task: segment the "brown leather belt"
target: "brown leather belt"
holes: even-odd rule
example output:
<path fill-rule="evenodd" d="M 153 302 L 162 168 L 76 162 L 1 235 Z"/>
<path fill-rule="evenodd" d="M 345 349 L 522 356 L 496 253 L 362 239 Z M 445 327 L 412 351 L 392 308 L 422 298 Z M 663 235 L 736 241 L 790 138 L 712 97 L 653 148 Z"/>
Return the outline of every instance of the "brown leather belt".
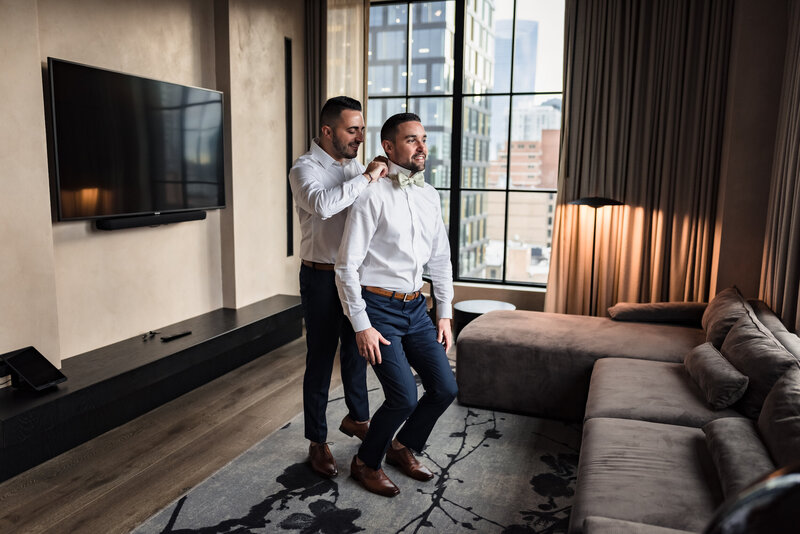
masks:
<path fill-rule="evenodd" d="M 416 299 L 420 295 L 421 291 L 416 291 L 412 293 L 403 293 L 387 290 L 379 287 L 369 286 L 361 286 L 366 290 L 372 293 L 387 297 L 393 298 L 407 302 Z"/>
<path fill-rule="evenodd" d="M 304 259 L 301 260 L 302 264 L 315 270 L 332 271 L 334 270 L 334 264 L 330 264 L 313 262 Z"/>

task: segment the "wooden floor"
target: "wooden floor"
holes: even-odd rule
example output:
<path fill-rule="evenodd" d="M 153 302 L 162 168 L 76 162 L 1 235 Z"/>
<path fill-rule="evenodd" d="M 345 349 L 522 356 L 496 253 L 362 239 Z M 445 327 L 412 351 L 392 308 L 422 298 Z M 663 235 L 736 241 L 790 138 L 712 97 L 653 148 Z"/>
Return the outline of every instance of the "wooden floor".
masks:
<path fill-rule="evenodd" d="M 302 410 L 302 384 L 306 339 L 302 337 L 128 423 L 0 484 L 0 532 L 126 533 L 285 423 Z M 332 389 L 341 384 L 337 367 L 333 374 Z M 305 441 L 297 447 L 307 447 Z"/>

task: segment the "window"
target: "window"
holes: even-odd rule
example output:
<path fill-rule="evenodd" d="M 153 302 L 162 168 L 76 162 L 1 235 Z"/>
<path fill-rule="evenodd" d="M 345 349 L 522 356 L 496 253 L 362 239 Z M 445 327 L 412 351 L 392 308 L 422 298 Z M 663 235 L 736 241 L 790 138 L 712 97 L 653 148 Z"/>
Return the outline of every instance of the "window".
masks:
<path fill-rule="evenodd" d="M 380 125 L 392 114 L 407 111 L 417 113 L 427 129 L 429 156 L 425 171 L 426 181 L 438 189 L 453 255 L 456 279 L 535 285 L 545 285 L 549 266 L 559 153 L 562 92 L 564 0 L 446 0 L 440 1 L 372 2 L 370 17 L 366 159 L 382 154 L 379 138 Z"/>

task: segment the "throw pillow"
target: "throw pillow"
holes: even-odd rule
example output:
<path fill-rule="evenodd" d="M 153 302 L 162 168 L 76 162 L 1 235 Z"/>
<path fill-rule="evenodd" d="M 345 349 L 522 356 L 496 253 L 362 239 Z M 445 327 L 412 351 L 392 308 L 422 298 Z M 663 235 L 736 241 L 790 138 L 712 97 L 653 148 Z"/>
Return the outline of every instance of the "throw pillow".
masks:
<path fill-rule="evenodd" d="M 685 302 L 628 303 L 620 302 L 607 309 L 612 320 L 624 321 L 669 323 L 674 323 L 700 326 L 703 314 L 707 306 L 707 303 Z"/>
<path fill-rule="evenodd" d="M 777 382 L 768 394 L 758 421 L 758 426 L 775 461 L 779 467 L 784 467 L 800 461 L 800 369 L 795 367 L 788 370 Z"/>
<path fill-rule="evenodd" d="M 721 347 L 729 331 L 739 318 L 751 309 L 735 285 L 718 293 L 707 306 L 702 318 L 701 324 L 706 333 L 706 341 L 711 341 L 716 348 Z"/>
<path fill-rule="evenodd" d="M 754 312 L 756 317 L 785 348 L 798 359 L 800 359 L 800 337 L 789 331 L 772 309 L 768 305 L 762 301 L 755 299 L 748 301 Z"/>
<path fill-rule="evenodd" d="M 787 351 L 755 316 L 753 311 L 749 310 L 730 330 L 721 349 L 722 355 L 742 373 L 749 378 L 749 384 L 746 391 L 734 407 L 747 416 L 753 419 L 758 418 L 765 398 L 776 382 L 790 367 L 798 365 L 798 360 Z"/>
<path fill-rule="evenodd" d="M 715 410 L 727 408 L 739 400 L 746 391 L 749 381 L 748 377 L 739 372 L 730 362 L 724 358 L 709 341 L 696 347 L 685 356 L 684 365 L 689 374 L 704 394 L 708 405 Z"/>
<path fill-rule="evenodd" d="M 736 494 L 763 476 L 775 470 L 775 466 L 765 446 L 760 437 L 755 424 L 750 419 L 735 417 L 716 419 L 708 423 L 702 428 L 706 438 L 706 442 L 716 468 L 725 497 L 729 497 Z"/>

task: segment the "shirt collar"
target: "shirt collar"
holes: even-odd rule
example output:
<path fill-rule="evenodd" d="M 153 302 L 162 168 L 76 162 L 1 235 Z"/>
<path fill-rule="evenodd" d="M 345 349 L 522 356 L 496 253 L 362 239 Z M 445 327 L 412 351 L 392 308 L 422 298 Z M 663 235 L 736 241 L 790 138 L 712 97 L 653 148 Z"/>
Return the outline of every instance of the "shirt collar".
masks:
<path fill-rule="evenodd" d="M 410 176 L 415 173 L 403 167 L 398 165 L 391 161 L 388 161 L 388 176 L 396 176 L 398 172 L 402 172 L 407 175 Z"/>

